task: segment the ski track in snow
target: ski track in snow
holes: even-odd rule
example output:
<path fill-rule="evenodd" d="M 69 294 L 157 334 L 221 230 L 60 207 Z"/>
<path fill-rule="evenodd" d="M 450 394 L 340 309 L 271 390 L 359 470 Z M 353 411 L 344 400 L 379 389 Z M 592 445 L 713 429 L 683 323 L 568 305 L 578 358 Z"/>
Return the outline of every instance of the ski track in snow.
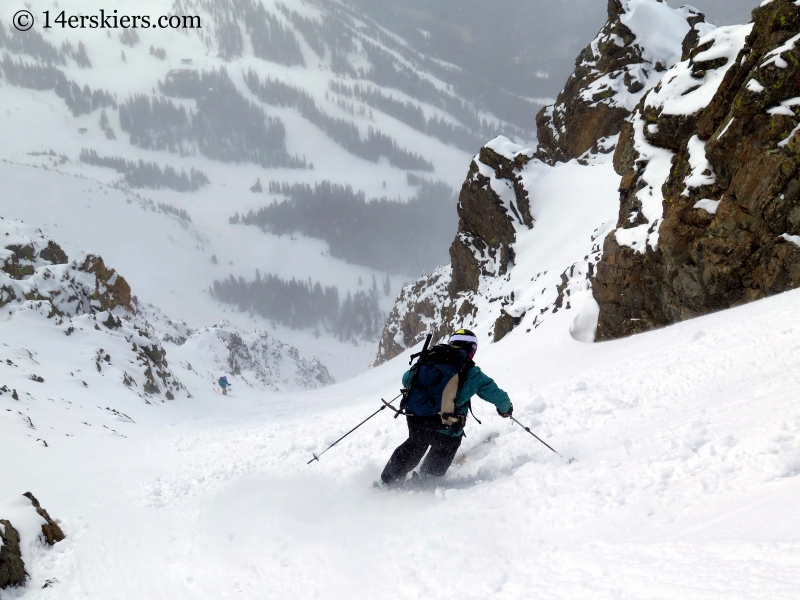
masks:
<path fill-rule="evenodd" d="M 0 434 L 0 447 L 17 458 L 6 465 L 7 493 L 32 490 L 52 515 L 60 518 L 69 538 L 50 551 L 30 543 L 29 587 L 0 593 L 0 598 L 300 598 L 796 598 L 800 592 L 800 518 L 795 508 L 800 485 L 800 412 L 795 397 L 800 378 L 800 329 L 792 323 L 800 304 L 800 292 L 792 293 L 629 339 L 597 345 L 575 342 L 567 333 L 570 311 L 554 316 L 532 336 L 518 329 L 497 345 L 481 349 L 477 362 L 511 394 L 518 418 L 575 464 L 568 465 L 517 427 L 499 419 L 487 403 L 475 402 L 483 427 L 471 421 L 460 453 L 466 455 L 434 492 L 378 493 L 370 487 L 390 453 L 404 437 L 405 425 L 382 413 L 310 466 L 305 462 L 377 408 L 379 397 L 392 398 L 406 363 L 402 357 L 353 380 L 314 392 L 222 397 L 209 393 L 163 405 L 132 407 L 134 423 L 117 424 L 127 438 L 86 434 L 50 440 L 50 448 Z M 14 403 L 7 394 L 0 397 L 0 408 Z M 59 582 L 41 590 L 49 578 Z"/>

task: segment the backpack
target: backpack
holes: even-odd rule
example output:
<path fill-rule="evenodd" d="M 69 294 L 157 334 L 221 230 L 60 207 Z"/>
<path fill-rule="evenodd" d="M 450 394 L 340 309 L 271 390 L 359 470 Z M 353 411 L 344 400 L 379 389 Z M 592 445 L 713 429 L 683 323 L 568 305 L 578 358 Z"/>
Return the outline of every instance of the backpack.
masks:
<path fill-rule="evenodd" d="M 421 354 L 415 365 L 411 368 L 412 378 L 405 392 L 400 409 L 408 416 L 425 418 L 438 417 L 444 427 L 455 429 L 463 427 L 467 417 L 455 413 L 455 399 L 461 384 L 465 379 L 469 370 L 474 364 L 463 351 L 446 344 L 440 344 Z"/>
<path fill-rule="evenodd" d="M 220 377 L 219 382 L 220 387 L 225 387 L 229 385 L 226 377 Z"/>

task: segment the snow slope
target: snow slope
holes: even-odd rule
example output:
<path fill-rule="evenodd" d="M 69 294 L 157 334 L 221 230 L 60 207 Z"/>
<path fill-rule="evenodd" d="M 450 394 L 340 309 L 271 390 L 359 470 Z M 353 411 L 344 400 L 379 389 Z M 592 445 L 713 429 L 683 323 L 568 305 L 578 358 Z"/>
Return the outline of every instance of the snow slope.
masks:
<path fill-rule="evenodd" d="M 252 322 L 231 312 L 233 323 L 202 329 L 182 345 L 164 340 L 175 376 L 192 396 L 165 403 L 123 391 L 118 365 L 135 359 L 126 340 L 97 328 L 90 314 L 73 317 L 84 328 L 67 335 L 33 302 L 23 303 L 0 321 L 0 518 L 21 519 L 22 549 L 30 579 L 25 588 L 0 591 L 0 600 L 264 598 L 453 598 L 705 598 L 800 598 L 800 520 L 795 506 L 800 488 L 799 328 L 800 290 L 627 339 L 592 345 L 593 307 L 586 280 L 602 237 L 611 229 L 618 210 L 618 183 L 607 157 L 598 156 L 586 167 L 574 161 L 551 168 L 534 161 L 522 172 L 536 226 L 515 241 L 517 263 L 507 276 L 481 283 L 475 329 L 486 340 L 501 307 L 525 320 L 497 343 L 481 345 L 477 363 L 512 396 L 516 416 L 564 456 L 560 458 L 480 400 L 474 405 L 482 427 L 471 421 L 454 466 L 434 491 L 381 493 L 370 487 L 395 446 L 405 438 L 405 425 L 385 410 L 312 465 L 307 461 L 396 395 L 411 349 L 392 361 L 344 382 L 317 390 L 284 391 L 287 380 L 256 381 L 292 352 L 262 333 L 244 334 L 233 326 Z M 231 179 L 178 206 L 193 213 L 190 224 L 149 204 L 178 196 L 159 192 L 142 197 L 111 187 L 107 172 L 25 155 L 19 148 L 1 164 L 0 211 L 26 219 L 63 243 L 68 254 L 95 250 L 129 279 L 132 289 L 173 316 L 208 325 L 218 314 L 200 284 L 221 269 L 243 275 L 267 263 L 287 272 L 321 250 L 312 274 L 339 282 L 371 273 L 325 259 L 323 249 L 285 239 L 265 245 L 258 231 L 232 236 L 214 227 L 231 206 L 243 210 L 249 191 L 223 192 L 253 178 L 239 167 L 214 167 Z M 49 550 L 36 539 L 36 522 L 20 494 L 32 491 L 69 537 Z M 208 382 L 237 359 L 253 386 L 236 385 L 228 397 L 217 395 Z M 145 315 L 162 336 L 170 324 L 161 312 L 148 306 Z M 343 372 L 353 366 L 342 347 L 325 341 Z M 496 140 L 497 152 L 521 153 L 526 149 Z M 289 376 L 316 385 L 300 368 Z"/>
<path fill-rule="evenodd" d="M 25 589 L 0 592 L 0 599 L 145 598 L 364 598 L 794 598 L 800 594 L 800 521 L 794 508 L 800 487 L 800 419 L 795 390 L 800 381 L 800 330 L 794 324 L 800 293 L 794 292 L 621 341 L 590 345 L 591 310 L 577 308 L 586 290 L 581 274 L 569 283 L 563 310 L 548 310 L 536 327 L 517 327 L 496 344 L 482 343 L 477 363 L 512 395 L 516 416 L 566 457 L 578 459 L 570 465 L 479 400 L 474 407 L 483 427 L 471 422 L 455 464 L 437 490 L 429 493 L 379 493 L 370 488 L 394 447 L 404 439 L 404 424 L 384 411 L 314 464 L 305 463 L 397 393 L 408 353 L 348 381 L 317 390 L 277 393 L 262 386 L 236 386 L 228 398 L 213 393 L 205 371 L 226 360 L 213 330 L 176 349 L 170 366 L 194 398 L 147 404 L 134 394 L 119 395 L 119 384 L 93 368 L 79 374 L 89 387 L 67 376 L 89 359 L 68 354 L 67 338 L 30 310 L 3 324 L 3 353 L 25 372 L 0 362 L 0 382 L 26 391 L 15 401 L 8 392 L 0 395 L 0 453 L 4 460 L 1 506 L 19 512 L 14 494 L 31 490 L 69 536 L 49 551 L 29 535 L 22 541 L 31 581 Z M 572 163 L 526 170 L 536 227 L 517 241 L 517 266 L 496 285 L 516 287 L 546 268 L 551 277 L 590 250 L 592 230 L 613 216 L 613 203 L 591 193 L 611 186 L 610 165 L 600 159 L 593 167 Z M 545 290 L 517 301 L 552 308 L 554 280 Z M 30 369 L 45 380 L 39 384 L 26 379 Z M 23 349 L 35 345 L 39 353 L 31 357 Z M 489 319 L 477 328 L 484 340 Z"/>
<path fill-rule="evenodd" d="M 605 236 L 613 229 L 619 210 L 619 176 L 614 172 L 611 154 L 591 154 L 591 164 L 584 165 L 575 160 L 554 167 L 532 157 L 534 150 L 511 143 L 507 138 L 500 136 L 487 143 L 487 147 L 514 166 L 518 158 L 526 159 L 522 167 L 511 167 L 511 177 L 505 170 L 483 163 L 480 153 L 473 158 L 474 176 L 467 183 L 491 192 L 494 204 L 503 208 L 491 214 L 492 218 L 507 219 L 516 235 L 509 251 L 514 257 L 504 272 L 502 253 L 495 248 L 485 248 L 490 243 L 485 232 L 459 231 L 454 244 L 463 244 L 476 259 L 480 273 L 477 288 L 451 295 L 452 270 L 460 266 L 447 265 L 402 290 L 385 326 L 378 354 L 378 362 L 432 331 L 437 338 L 445 330 L 468 328 L 488 342 L 497 339 L 498 321 L 505 315 L 515 318 L 515 326 L 533 333 L 546 319 L 562 310 L 570 311 L 576 320 L 571 329 L 578 340 L 593 341 L 597 320 L 597 305 L 591 294 L 591 280 L 596 263 L 600 260 Z M 516 195 L 524 191 L 529 199 L 532 227 L 520 221 Z M 408 325 L 418 320 L 422 325 L 409 334 Z"/>
<path fill-rule="evenodd" d="M 567 334 L 570 317 L 565 311 L 545 322 L 535 338 L 515 329 L 504 341 L 479 351 L 479 364 L 512 394 L 517 416 L 574 463 L 569 465 L 479 401 L 475 406 L 483 427 L 470 423 L 457 463 L 435 493 L 376 493 L 369 487 L 394 446 L 403 439 L 404 426 L 384 412 L 310 467 L 307 459 L 378 407 L 378 397 L 393 397 L 405 362 L 401 358 L 345 383 L 311 393 L 225 398 L 199 393 L 193 402 L 130 406 L 129 421 L 114 424 L 122 439 L 76 423 L 63 425 L 74 437 L 52 434 L 49 449 L 7 429 L 9 416 L 0 420 L 0 447 L 6 457 L 4 491 L 33 491 L 52 516 L 59 518 L 69 538 L 49 551 L 25 540 L 31 578 L 28 589 L 0 592 L 0 598 L 273 598 L 490 598 L 795 598 L 800 592 L 800 521 L 794 508 L 800 487 L 800 414 L 795 401 L 798 382 L 800 330 L 791 323 L 800 305 L 800 293 L 791 293 L 626 340 L 602 344 L 581 344 Z M 2 408 L 19 408 L 6 394 L 0 398 Z M 40 589 L 46 579 L 58 579 L 56 586 Z M 491 434 L 500 434 L 492 443 L 480 444 Z"/>
<path fill-rule="evenodd" d="M 327 243 L 297 235 L 288 238 L 264 234 L 255 227 L 228 224 L 229 217 L 284 199 L 279 195 L 249 191 L 256 180 L 312 184 L 326 180 L 363 190 L 367 197 L 409 198 L 415 194 L 404 170 L 391 165 L 385 157 L 375 162 L 353 155 L 293 107 L 261 103 L 245 84 L 243 74 L 252 68 L 263 82 L 267 76 L 305 91 L 325 115 L 354 122 L 363 138 L 370 126 L 394 138 L 399 146 L 425 156 L 436 168 L 425 176 L 459 186 L 470 154 L 410 126 L 378 108 L 331 91 L 330 84 L 368 87 L 401 102 L 413 102 L 428 119 L 436 117 L 457 125 L 457 117 L 423 99 L 411 97 L 396 86 L 359 79 L 354 68 L 371 68 L 362 44 L 369 42 L 391 57 L 389 70 L 410 64 L 408 56 L 431 61 L 376 24 L 337 12 L 337 6 L 294 1 L 262 3 L 298 43 L 304 64 L 288 66 L 256 55 L 240 11 L 248 2 L 236 0 L 213 4 L 190 1 L 176 4 L 157 0 L 120 4 L 118 13 L 156 16 L 178 12 L 202 17 L 203 30 L 137 29 L 138 42 L 124 42 L 120 36 L 125 30 L 43 28 L 43 12 L 90 15 L 108 6 L 101 2 L 42 0 L 29 7 L 37 20 L 29 36 L 38 35 L 57 53 L 68 42 L 74 50 L 82 43 L 91 66 L 82 66 L 66 52 L 65 64 L 52 64 L 80 87 L 108 91 L 120 105 L 137 93 L 164 99 L 158 90 L 168 73 L 177 69 L 204 71 L 225 68 L 242 96 L 285 124 L 287 154 L 305 157 L 314 169 L 265 168 L 250 162 L 219 162 L 194 151 L 187 155 L 136 147 L 121 126 L 118 109 L 104 108 L 116 139 L 109 139 L 100 123 L 100 108 L 76 117 L 54 91 L 11 86 L 5 73 L 0 86 L 0 180 L 0 216 L 20 219 L 62 242 L 69 251 L 96 251 L 124 272 L 142 299 L 197 328 L 226 319 L 244 328 L 267 327 L 270 323 L 222 307 L 207 294 L 209 284 L 230 275 L 252 280 L 256 271 L 339 286 L 341 297 L 362 290 L 357 281 L 383 280 L 384 273 L 331 257 Z M 132 161 L 142 160 L 188 172 L 193 168 L 203 171 L 211 182 L 195 192 L 183 193 L 167 189 L 128 189 L 116 171 L 78 162 L 83 148 Z M 375 352 L 375 341 L 341 344 L 331 337 L 318 342 L 311 332 L 278 327 L 274 334 L 329 365 L 335 378 L 348 377 L 366 368 Z M 331 39 L 322 42 L 322 58 L 277 4 L 352 42 L 354 50 L 345 57 L 353 73 L 343 74 L 333 67 Z M 415 69 L 433 88 L 466 105 L 494 128 L 504 128 L 504 123 L 419 65 Z M 233 19 L 245 39 L 239 56 L 223 58 L 219 32 L 225 19 Z M 44 65 L 43 59 L 6 42 L 0 54 L 27 65 Z M 17 6 L 2 4 L 0 18 L 5 39 L 25 39 L 10 28 Z M 149 203 L 165 203 L 190 215 L 192 224 L 153 210 Z M 391 276 L 391 291 L 395 294 L 409 277 Z M 171 99 L 181 107 L 196 109 L 196 99 Z M 381 297 L 384 313 L 391 308 L 392 295 Z M 161 61 L 149 49 L 164 48 L 167 56 Z M 52 151 L 57 157 L 40 155 Z"/>

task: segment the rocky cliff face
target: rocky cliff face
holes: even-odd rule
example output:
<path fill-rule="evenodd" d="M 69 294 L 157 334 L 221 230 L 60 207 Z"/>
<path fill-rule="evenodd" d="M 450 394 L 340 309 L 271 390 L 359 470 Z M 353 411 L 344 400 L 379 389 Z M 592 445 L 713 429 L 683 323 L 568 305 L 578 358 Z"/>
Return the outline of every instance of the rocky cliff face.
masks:
<path fill-rule="evenodd" d="M 667 71 L 660 84 L 645 97 L 625 129 L 614 160 L 622 179 L 620 213 L 616 231 L 607 237 L 593 292 L 600 308 L 597 336 L 600 341 L 637 333 L 795 288 L 800 280 L 800 114 L 800 8 L 791 0 L 771 0 L 754 11 L 751 25 L 720 28 L 694 41 L 686 59 Z"/>
<path fill-rule="evenodd" d="M 800 284 L 800 6 L 790 0 L 768 0 L 754 11 L 752 24 L 717 28 L 705 24 L 701 14 L 686 7 L 675 11 L 659 0 L 610 0 L 608 25 L 577 60 L 577 67 L 555 107 L 539 116 L 545 130 L 536 153 L 494 139 L 473 161 L 459 203 L 460 227 L 450 252 L 453 263 L 404 290 L 383 331 L 378 364 L 421 340 L 427 331 L 439 336 L 458 326 L 480 329 L 495 342 L 520 326 L 531 332 L 547 315 L 575 305 L 584 291 L 594 299 L 592 310 L 585 310 L 575 338 L 606 340 L 637 333 L 795 288 Z M 557 188 L 545 186 L 545 198 L 536 203 L 537 179 L 582 168 L 580 164 L 560 162 L 579 157 L 579 163 L 605 168 L 603 155 L 586 153 L 616 147 L 612 163 L 619 178 L 580 192 L 591 196 L 583 205 L 572 197 L 578 184 L 563 180 Z M 560 239 L 576 243 L 576 249 L 557 256 L 559 249 L 537 250 L 531 244 L 552 244 L 553 236 L 542 230 L 541 215 L 553 213 L 558 202 L 573 203 L 584 223 L 594 223 L 591 237 L 580 227 L 549 220 L 547 229 L 564 228 Z M 615 220 L 608 223 L 602 210 L 591 216 L 607 189 L 614 193 Z M 592 166 L 574 174 L 578 178 L 593 176 Z M 597 318 L 596 332 L 584 323 Z"/>
<path fill-rule="evenodd" d="M 692 8 L 673 9 L 660 0 L 608 0 L 608 21 L 595 40 L 578 55 L 576 68 L 554 106 L 547 107 L 538 115 L 539 148 L 534 152 L 497 139 L 482 149 L 472 162 L 458 202 L 459 231 L 450 249 L 451 263 L 402 291 L 383 330 L 376 365 L 420 342 L 429 331 L 436 340 L 455 327 L 477 327 L 479 323 L 492 323 L 487 335 L 497 342 L 528 318 L 535 329 L 549 313 L 572 306 L 569 295 L 588 288 L 587 278 L 594 275 L 594 264 L 599 260 L 600 244 L 609 227 L 601 217 L 580 245 L 583 254 L 553 260 L 557 273 L 540 266 L 525 283 L 514 283 L 511 272 L 516 260 L 516 242 L 521 232 L 530 231 L 534 226 L 529 190 L 545 163 L 551 165 L 577 158 L 588 159 L 587 153 L 612 153 L 623 125 L 641 99 L 699 38 L 714 29 Z M 522 285 L 536 285 L 536 290 L 520 290 Z"/>
<path fill-rule="evenodd" d="M 514 330 L 534 331 L 551 315 L 580 306 L 589 297 L 589 280 L 599 259 L 603 236 L 614 226 L 617 200 L 615 177 L 608 156 L 597 168 L 571 164 L 553 168 L 533 158 L 534 151 L 514 144 L 505 138 L 497 138 L 485 146 L 473 160 L 458 205 L 460 220 L 459 230 L 450 250 L 452 262 L 403 290 L 383 330 L 376 364 L 380 364 L 422 341 L 427 333 L 432 333 L 435 341 L 460 327 L 472 328 L 482 341 L 499 342 Z M 546 189 L 544 197 L 536 198 L 542 186 Z"/>
<path fill-rule="evenodd" d="M 704 16 L 688 6 L 674 10 L 660 0 L 608 0 L 608 21 L 593 42 L 582 51 L 576 60 L 576 68 L 554 105 L 545 107 L 537 116 L 539 146 L 536 157 L 550 164 L 579 158 L 588 152 L 609 152 L 615 147 L 610 139 L 619 134 L 622 124 L 646 92 L 658 83 L 666 70 L 681 59 L 686 39 L 688 43 L 714 28 L 704 23 Z"/>
<path fill-rule="evenodd" d="M 521 180 L 521 172 L 532 157 L 533 151 L 516 145 L 501 137 L 487 144 L 472 161 L 466 180 L 460 192 L 458 207 L 459 221 L 458 233 L 450 248 L 451 265 L 439 268 L 430 276 L 403 290 L 383 329 L 376 364 L 380 364 L 419 342 L 431 331 L 436 341 L 455 326 L 469 327 L 477 316 L 476 296 L 480 296 L 481 281 L 487 278 L 504 277 L 515 260 L 514 245 L 519 230 L 530 230 L 533 226 L 528 193 Z M 503 337 L 503 324 L 495 332 L 495 337 Z"/>

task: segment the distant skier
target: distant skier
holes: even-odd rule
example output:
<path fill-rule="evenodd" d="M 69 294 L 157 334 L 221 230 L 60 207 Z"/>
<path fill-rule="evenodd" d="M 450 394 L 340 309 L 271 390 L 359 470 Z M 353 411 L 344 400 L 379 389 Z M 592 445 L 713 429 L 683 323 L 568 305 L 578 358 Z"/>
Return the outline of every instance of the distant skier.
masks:
<path fill-rule="evenodd" d="M 402 483 L 430 448 L 420 470 L 420 478 L 442 477 L 450 466 L 461 443 L 472 396 L 476 395 L 494 405 L 501 416 L 507 419 L 512 413 L 513 407 L 508 395 L 472 361 L 478 346 L 478 339 L 470 330 L 460 329 L 450 336 L 448 343 L 436 346 L 420 357 L 419 361 L 401 379 L 406 389 L 401 409 L 407 417 L 409 438 L 395 450 L 381 474 L 381 483 L 376 485 L 390 486 Z"/>
<path fill-rule="evenodd" d="M 228 381 L 226 376 L 221 376 L 223 377 L 220 377 L 218 382 L 221 389 L 222 389 L 222 393 L 223 395 L 227 395 L 227 388 L 231 386 L 230 385 Z"/>

